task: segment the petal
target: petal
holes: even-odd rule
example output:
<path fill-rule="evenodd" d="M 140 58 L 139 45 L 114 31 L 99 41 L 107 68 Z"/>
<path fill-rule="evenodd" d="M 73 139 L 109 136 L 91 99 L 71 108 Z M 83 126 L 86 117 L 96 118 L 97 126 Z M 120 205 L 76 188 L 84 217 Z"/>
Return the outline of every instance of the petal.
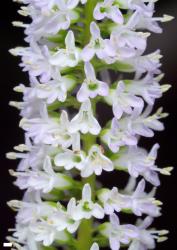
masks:
<path fill-rule="evenodd" d="M 100 10 L 100 9 L 102 6 L 102 4 L 98 3 L 95 8 L 94 11 L 94 13 L 93 14 L 95 19 L 97 20 L 101 20 L 105 17 L 105 13 L 101 13 Z"/>
<path fill-rule="evenodd" d="M 111 224 L 114 229 L 118 229 L 120 224 L 120 222 L 118 216 L 114 213 L 110 215 L 110 220 Z"/>
<path fill-rule="evenodd" d="M 98 94 L 101 96 L 107 96 L 109 92 L 109 88 L 107 83 L 100 81 L 98 81 L 99 86 L 98 90 Z"/>
<path fill-rule="evenodd" d="M 104 212 L 103 208 L 99 205 L 98 204 L 94 204 L 93 210 L 92 213 L 95 218 L 102 219 L 104 218 Z"/>
<path fill-rule="evenodd" d="M 74 33 L 70 30 L 67 34 L 65 40 L 66 48 L 67 50 L 71 50 L 71 51 L 75 49 L 75 42 Z"/>
<path fill-rule="evenodd" d="M 100 30 L 96 23 L 95 22 L 91 22 L 90 27 L 90 31 L 92 36 L 94 40 L 96 40 L 100 38 Z"/>
<path fill-rule="evenodd" d="M 93 244 L 90 249 L 91 250 L 99 250 L 99 245 L 97 243 L 93 243 Z"/>
<path fill-rule="evenodd" d="M 50 157 L 49 156 L 45 156 L 47 157 L 45 158 L 43 168 L 47 174 L 48 173 L 49 175 L 53 175 L 54 173 L 52 166 Z"/>
<path fill-rule="evenodd" d="M 78 5 L 79 1 L 80 0 L 68 0 L 67 3 L 67 8 L 69 9 L 73 9 Z"/>
<path fill-rule="evenodd" d="M 119 250 L 120 248 L 120 244 L 119 239 L 114 237 L 110 237 L 109 242 L 110 242 L 110 246 L 111 250 Z"/>
<path fill-rule="evenodd" d="M 123 113 L 123 111 L 120 105 L 114 102 L 113 105 L 113 112 L 114 116 L 118 119 L 120 119 Z"/>
<path fill-rule="evenodd" d="M 83 48 L 83 49 L 81 53 L 82 59 L 86 62 L 90 61 L 94 56 L 95 55 L 95 51 L 94 48 L 92 48 L 89 44 L 87 45 Z"/>
<path fill-rule="evenodd" d="M 81 171 L 81 176 L 84 178 L 91 176 L 93 174 L 93 170 L 89 165 L 85 165 Z"/>
<path fill-rule="evenodd" d="M 82 191 L 82 200 L 85 201 L 91 201 L 91 188 L 89 184 L 85 184 Z"/>
<path fill-rule="evenodd" d="M 84 82 L 77 93 L 77 100 L 80 102 L 84 102 L 88 99 L 89 95 L 89 94 L 86 83 Z"/>
<path fill-rule="evenodd" d="M 84 66 L 84 70 L 86 75 L 86 78 L 92 80 L 94 82 L 96 80 L 95 73 L 94 69 L 91 63 L 90 62 L 86 62 Z"/>
<path fill-rule="evenodd" d="M 152 148 L 148 156 L 149 157 L 155 160 L 157 157 L 157 152 L 160 147 L 160 145 L 156 143 Z"/>
<path fill-rule="evenodd" d="M 119 24 L 123 24 L 124 20 L 123 16 L 120 10 L 115 6 L 114 5 L 111 9 L 109 16 L 114 22 Z"/>
<path fill-rule="evenodd" d="M 72 215 L 74 210 L 75 210 L 76 206 L 76 202 L 75 198 L 71 198 L 69 202 L 68 203 L 67 207 L 67 211 L 69 215 Z"/>
<path fill-rule="evenodd" d="M 145 180 L 141 180 L 138 184 L 138 185 L 133 195 L 134 198 L 137 198 L 142 197 L 143 194 L 145 189 Z"/>

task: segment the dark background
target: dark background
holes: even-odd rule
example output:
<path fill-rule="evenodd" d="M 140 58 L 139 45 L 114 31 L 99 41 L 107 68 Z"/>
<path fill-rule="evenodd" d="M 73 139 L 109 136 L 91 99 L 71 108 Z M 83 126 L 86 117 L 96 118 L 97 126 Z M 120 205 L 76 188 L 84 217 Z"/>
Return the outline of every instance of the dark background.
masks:
<path fill-rule="evenodd" d="M 28 82 L 27 77 L 18 67 L 19 61 L 8 53 L 8 49 L 24 44 L 23 39 L 23 33 L 21 28 L 13 28 L 10 21 L 22 19 L 17 13 L 17 9 L 18 5 L 9 0 L 2 1 L 0 20 L 0 67 L 1 71 L 0 76 L 0 94 L 1 108 L 0 134 L 1 138 L 0 143 L 1 167 L 0 171 L 1 175 L 0 182 L 1 186 L 0 191 L 0 235 L 1 239 L 0 246 L 3 250 L 2 244 L 5 240 L 8 228 L 12 228 L 14 224 L 14 213 L 6 206 L 6 202 L 11 199 L 20 198 L 22 194 L 18 189 L 14 187 L 12 183 L 13 179 L 8 175 L 8 169 L 16 167 L 17 162 L 5 159 L 5 153 L 11 151 L 14 146 L 23 142 L 23 133 L 18 127 L 19 118 L 18 113 L 14 108 L 8 106 L 9 100 L 20 100 L 20 96 L 13 92 L 13 87 L 22 82 Z M 157 102 L 157 106 L 164 106 L 165 111 L 169 112 L 170 116 L 165 121 L 166 131 L 157 134 L 153 139 L 149 139 L 143 140 L 142 144 L 148 148 L 156 142 L 160 143 L 160 148 L 158 160 L 158 165 L 162 167 L 172 165 L 175 167 L 172 177 L 161 177 L 162 184 L 158 191 L 158 198 L 163 201 L 163 216 L 156 220 L 155 225 L 158 229 L 165 228 L 170 230 L 169 241 L 159 244 L 156 249 L 163 250 L 177 250 L 177 215 L 177 172 L 176 168 L 177 164 L 177 90 L 177 19 L 171 22 L 163 25 L 165 31 L 160 35 L 153 35 L 149 42 L 149 53 L 159 48 L 164 56 L 162 60 L 163 65 L 162 69 L 166 75 L 163 82 L 172 84 L 172 89 L 162 98 Z M 177 17 L 177 0 L 160 0 L 157 4 L 157 17 L 163 13 L 169 14 Z M 104 183 L 111 187 L 115 181 L 120 185 L 125 184 L 125 179 L 116 179 L 120 176 L 108 175 L 103 175 Z M 100 119 L 105 118 L 106 111 L 104 111 L 104 118 L 100 113 Z M 101 114 L 103 110 L 99 108 Z"/>

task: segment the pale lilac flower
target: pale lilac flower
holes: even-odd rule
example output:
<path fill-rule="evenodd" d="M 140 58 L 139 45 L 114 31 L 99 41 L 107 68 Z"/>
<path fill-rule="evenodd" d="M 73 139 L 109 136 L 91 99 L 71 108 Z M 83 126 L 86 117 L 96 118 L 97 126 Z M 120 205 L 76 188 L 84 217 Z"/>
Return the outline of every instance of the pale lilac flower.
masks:
<path fill-rule="evenodd" d="M 20 123 L 20 125 L 26 132 L 26 136 L 32 139 L 35 144 L 41 144 L 39 143 L 50 144 L 54 146 L 61 145 L 62 145 L 63 148 L 67 148 L 74 145 L 76 142 L 76 137 L 78 141 L 79 140 L 80 140 L 77 132 L 69 132 L 70 124 L 67 113 L 66 111 L 62 111 L 61 116 L 58 118 L 49 117 L 45 106 L 44 106 L 41 111 L 41 118 L 37 118 L 29 119 L 23 118 Z"/>
<path fill-rule="evenodd" d="M 27 106 L 25 105 L 31 106 L 27 103 L 33 101 L 36 99 L 40 101 L 41 100 L 46 101 L 48 105 L 49 104 L 50 104 L 57 100 L 63 102 L 66 100 L 67 95 L 67 91 L 71 89 L 74 86 L 75 82 L 72 78 L 66 77 L 59 74 L 58 75 L 56 79 L 54 76 L 54 78 L 44 83 L 40 83 L 37 79 L 36 77 L 31 77 L 31 87 L 25 87 L 25 86 L 21 84 L 13 89 L 18 92 L 23 92 L 23 99 L 25 103 L 26 104 L 22 104 L 22 110 L 24 109 L 24 105 Z"/>
<path fill-rule="evenodd" d="M 88 101 L 83 102 L 77 115 L 72 119 L 70 123 L 69 132 L 74 133 L 78 132 L 76 131 L 81 131 L 81 133 L 85 134 L 89 132 L 90 133 L 94 135 L 96 135 L 100 133 L 101 128 L 98 122 L 94 117 L 93 114 L 90 100 L 86 100 Z"/>
<path fill-rule="evenodd" d="M 94 57 L 95 53 L 99 59 L 104 60 L 108 57 L 110 56 L 114 56 L 115 54 L 115 53 L 114 49 L 110 46 L 109 41 L 110 40 L 105 39 L 105 40 L 101 37 L 100 30 L 96 23 L 94 22 L 93 21 L 90 25 L 91 39 L 88 45 L 86 45 L 82 51 L 81 55 L 84 61 L 89 61 Z"/>
<path fill-rule="evenodd" d="M 57 229 L 48 222 L 44 221 L 39 221 L 29 226 L 30 230 L 33 234 L 35 241 L 40 242 L 45 246 L 50 246 L 57 238 L 58 242 L 66 242 L 70 239 L 65 231 L 57 231 Z"/>
<path fill-rule="evenodd" d="M 102 232 L 102 234 L 109 238 L 109 242 L 111 250 L 119 250 L 121 245 L 122 244 L 126 245 L 130 243 L 132 240 L 133 239 L 138 237 L 138 231 L 136 227 L 136 226 L 128 224 L 122 225 L 120 225 L 120 223 L 119 218 L 115 215 L 117 214 L 112 214 L 110 217 L 110 222 L 111 222 Z"/>
<path fill-rule="evenodd" d="M 71 188 L 72 184 L 71 180 L 64 175 L 60 173 L 55 173 L 52 167 L 51 162 L 49 157 L 47 156 L 44 162 L 43 169 L 43 171 L 37 171 L 19 172 L 15 172 L 12 170 L 10 170 L 11 175 L 17 177 L 17 181 L 16 179 L 15 184 L 16 185 L 21 189 L 37 190 L 41 190 L 44 193 L 48 193 L 54 188 L 62 189 L 66 189 Z"/>
<path fill-rule="evenodd" d="M 111 34 L 111 44 L 116 48 L 117 46 L 117 49 L 120 55 L 120 59 L 127 58 L 129 58 L 136 55 L 143 55 L 141 54 L 145 51 L 147 44 L 147 39 L 150 34 L 149 33 L 137 32 L 136 32 L 129 27 L 130 26 L 128 22 L 126 25 L 118 26 L 113 28 L 113 30 Z"/>
<path fill-rule="evenodd" d="M 54 2 L 54 4 L 51 10 L 47 10 L 47 13 L 41 13 L 41 11 L 33 8 L 29 8 L 29 14 L 32 18 L 32 22 L 30 26 L 25 30 L 25 32 L 27 36 L 27 41 L 35 40 L 39 40 L 43 37 L 47 37 L 52 36 L 56 34 L 60 31 L 62 30 L 66 30 L 70 27 L 71 21 L 76 20 L 77 20 L 79 16 L 78 15 L 76 11 L 74 11 L 74 9 L 77 5 L 79 1 L 80 0 L 58 0 Z"/>
<path fill-rule="evenodd" d="M 71 170 L 73 168 L 77 168 L 75 169 L 81 170 L 83 168 L 86 157 L 84 152 L 79 150 L 80 151 L 73 151 L 68 149 L 64 149 L 66 150 L 60 152 L 55 156 L 54 161 L 55 165 L 59 168 L 63 168 L 62 167 L 67 170 Z"/>
<path fill-rule="evenodd" d="M 97 145 L 93 145 L 90 149 L 87 157 L 83 163 L 83 167 L 81 169 L 81 176 L 85 178 L 86 177 L 91 176 L 93 173 L 97 175 L 101 175 L 103 169 L 104 170 L 109 172 L 114 170 L 112 161 L 108 158 L 102 153 L 102 148 Z"/>
<path fill-rule="evenodd" d="M 82 198 L 78 203 L 73 214 L 74 221 L 75 220 L 80 220 L 84 218 L 86 219 L 90 219 L 93 215 L 95 218 L 102 219 L 104 216 L 104 211 L 102 207 L 97 203 L 94 203 L 91 198 L 92 193 L 91 192 L 91 188 L 89 184 L 85 184 L 82 191 Z"/>
<path fill-rule="evenodd" d="M 14 55 L 19 56 L 21 56 L 22 63 L 20 63 L 20 65 L 23 69 L 23 71 L 28 71 L 30 76 L 34 77 L 39 76 L 41 81 L 45 82 L 51 79 L 52 76 L 56 74 L 56 67 L 51 65 L 49 61 L 50 56 L 51 58 L 50 52 L 47 46 L 46 45 L 42 46 L 39 46 L 36 42 L 32 41 L 30 44 L 30 47 L 18 47 L 9 51 Z"/>
<path fill-rule="evenodd" d="M 42 2 L 39 0 L 19 0 L 25 4 L 30 4 L 30 6 L 36 8 L 36 9 L 41 11 L 42 14 L 48 14 L 52 9 L 52 8 L 57 1 L 55 0 L 43 0 Z"/>
<path fill-rule="evenodd" d="M 129 147 L 121 152 L 120 157 L 114 160 L 114 163 L 115 167 L 119 168 L 119 167 L 127 169 L 129 173 L 132 177 L 136 178 L 140 175 L 142 176 L 148 181 L 152 184 L 156 186 L 160 185 L 160 181 L 159 178 L 158 173 L 165 174 L 169 171 L 169 175 L 172 168 L 159 168 L 155 165 L 155 161 L 157 157 L 157 151 L 160 145 L 156 144 L 152 147 L 152 148 L 149 153 L 144 149 L 139 147 L 133 146 Z"/>
<path fill-rule="evenodd" d="M 96 77 L 94 69 L 91 63 L 87 62 L 86 62 L 84 67 L 86 78 L 82 84 L 82 85 L 78 92 L 77 93 L 77 97 L 78 101 L 82 102 L 86 101 L 90 96 L 90 98 L 94 98 L 98 95 L 103 96 L 107 96 L 109 87 L 108 86 L 105 82 L 97 80 Z"/>
<path fill-rule="evenodd" d="M 160 86 L 159 82 L 161 79 L 161 75 L 157 77 L 153 77 L 153 75 L 151 74 L 147 74 L 145 77 L 139 80 L 136 80 L 136 79 L 132 81 L 128 84 L 126 84 L 126 90 L 135 95 L 141 96 L 149 105 L 153 105 L 156 99 L 161 97 L 163 92 L 163 86 L 164 85 Z"/>
<path fill-rule="evenodd" d="M 74 33 L 70 30 L 67 34 L 65 39 L 65 43 L 66 47 L 65 49 L 60 49 L 56 52 L 50 57 L 49 61 L 51 64 L 52 65 L 60 67 L 58 68 L 72 67 L 76 66 L 78 63 L 80 59 L 80 55 L 79 48 L 78 50 L 75 46 L 75 40 Z"/>
<path fill-rule="evenodd" d="M 114 116 L 118 119 L 120 119 L 124 112 L 125 113 L 130 114 L 132 113 L 134 108 L 142 108 L 144 105 L 142 99 L 136 96 L 130 92 L 126 91 L 126 86 L 123 81 L 119 81 L 115 90 L 112 89 L 108 98 L 109 98 L 110 102 L 112 102 L 112 107 Z"/>
<path fill-rule="evenodd" d="M 9 104 L 9 105 L 18 109 L 19 111 L 20 109 L 20 116 L 30 119 L 31 118 L 36 118 L 40 116 L 40 110 L 43 108 L 44 104 L 43 100 L 40 99 L 33 95 L 34 96 L 26 96 L 23 100 L 23 102 L 10 101 Z"/>
<path fill-rule="evenodd" d="M 6 154 L 6 157 L 10 159 L 21 159 L 20 163 L 18 165 L 17 170 L 22 171 L 23 171 L 27 170 L 31 168 L 33 170 L 41 170 L 44 162 L 44 160 L 47 155 L 49 156 L 54 154 L 58 152 L 58 148 L 44 144 L 33 144 L 29 138 L 26 138 L 26 140 L 25 144 L 21 144 L 13 148 L 19 152 L 10 152 Z"/>
<path fill-rule="evenodd" d="M 124 60 L 126 63 L 131 65 L 134 69 L 136 73 L 136 79 L 139 79 L 142 75 L 144 73 L 148 73 L 153 75 L 162 73 L 161 72 L 160 69 L 159 69 L 161 65 L 160 60 L 162 57 L 160 53 L 160 50 L 158 50 L 152 53 L 147 55 L 137 56 L 130 58 L 126 60 Z"/>
<path fill-rule="evenodd" d="M 129 39 L 129 45 L 128 43 L 128 39 L 124 39 L 124 35 L 126 35 L 126 31 L 124 34 L 123 27 L 120 27 L 120 30 L 116 30 L 111 33 L 110 40 L 104 40 L 107 42 L 108 48 L 111 48 L 113 53 L 104 57 L 105 62 L 109 64 L 115 63 L 118 61 L 124 61 L 124 60 L 128 63 L 129 58 L 134 58 L 134 57 L 142 54 L 143 52 L 142 50 L 141 53 L 136 48 L 136 46 L 139 47 L 141 46 L 137 44 L 135 47 L 135 41 L 134 44 L 131 44 L 132 41 L 132 43 L 134 42 Z M 121 35 L 121 31 L 122 29 L 122 33 Z M 132 39 L 133 41 L 133 38 Z"/>
<path fill-rule="evenodd" d="M 128 194 L 121 193 L 115 186 L 112 190 L 104 189 L 100 190 L 99 193 L 99 197 L 100 201 L 104 204 L 104 209 L 106 214 L 113 214 L 114 211 L 118 212 L 126 210 L 128 210 L 132 211 L 135 215 L 140 216 L 142 216 L 142 214 L 147 214 L 154 217 L 160 216 L 160 208 L 157 206 L 161 204 L 160 202 L 155 200 L 156 199 L 152 197 L 144 191 L 145 187 L 145 182 L 143 179 L 138 185 L 134 192 L 131 194 L 126 195 Z"/>
<path fill-rule="evenodd" d="M 125 124 L 124 125 L 124 121 L 122 122 L 118 122 L 116 118 L 114 118 L 112 119 L 111 128 L 107 130 L 106 130 L 105 134 L 103 134 L 102 138 L 108 145 L 111 150 L 111 151 L 115 153 L 119 151 L 119 149 L 121 146 L 130 145 L 137 145 L 137 139 L 134 135 L 129 128 L 131 127 L 131 120 L 127 120 Z"/>
<path fill-rule="evenodd" d="M 30 202 L 13 200 L 9 202 L 8 201 L 8 205 L 15 210 L 19 211 L 16 217 L 16 222 L 17 222 L 24 225 L 27 224 L 36 222 L 44 217 L 47 217 L 53 214 L 56 210 L 56 208 L 51 206 L 52 205 L 47 204 L 47 202 L 42 202 L 42 199 L 41 201 L 36 203 L 36 201 L 32 202 Z"/>
<path fill-rule="evenodd" d="M 80 222 L 79 220 L 75 221 L 73 218 L 75 213 L 76 206 L 76 202 L 74 198 L 72 198 L 68 203 L 66 211 L 59 207 L 56 212 L 55 210 L 54 213 L 48 216 L 48 220 L 47 220 L 52 226 L 56 228 L 57 232 L 58 230 L 59 232 L 65 230 L 66 228 L 68 232 L 73 233 L 76 231 L 79 226 Z"/>
<path fill-rule="evenodd" d="M 152 115 L 150 115 L 150 114 L 152 110 L 152 106 L 148 106 L 142 114 L 141 112 L 143 111 L 140 109 L 134 109 L 134 110 L 131 116 L 131 126 L 130 130 L 136 135 L 140 135 L 146 137 L 152 137 L 154 136 L 154 132 L 153 130 L 157 131 L 161 131 L 164 130 L 164 126 L 162 122 L 160 121 L 159 120 L 167 116 L 169 114 L 161 112 L 163 111 L 162 108 L 160 108 Z M 127 118 L 126 116 L 124 122 L 128 124 L 129 120 L 128 116 Z"/>
<path fill-rule="evenodd" d="M 101 20 L 105 18 L 105 17 L 110 19 L 114 22 L 120 24 L 122 24 L 124 20 L 123 16 L 121 12 L 117 6 L 113 5 L 114 1 L 115 0 L 104 0 L 103 4 L 102 2 L 98 3 L 97 4 L 94 10 L 94 14 L 93 14 L 95 19 L 97 20 Z"/>
<path fill-rule="evenodd" d="M 151 229 L 147 229 L 152 223 L 153 222 L 153 218 L 149 217 L 147 217 L 143 220 L 145 221 L 138 221 L 138 225 L 137 228 L 138 232 L 138 236 L 137 238 L 133 240 L 128 249 L 129 250 L 134 250 L 141 249 L 139 250 L 150 249 L 155 249 L 155 240 L 157 240 L 159 242 L 163 241 L 167 239 L 166 235 L 168 234 L 168 231 L 164 230 L 156 231 L 158 230 Z"/>
<path fill-rule="evenodd" d="M 146 9 L 146 11 L 140 10 L 142 9 L 135 11 L 132 17 L 131 17 L 134 22 L 134 28 L 137 29 L 142 29 L 142 30 L 146 29 L 152 32 L 157 33 L 162 33 L 162 29 L 159 25 L 158 22 L 167 22 L 173 19 L 173 17 L 166 15 L 165 15 L 162 17 L 153 17 L 154 11 L 154 4 L 152 3 L 150 3 Z"/>

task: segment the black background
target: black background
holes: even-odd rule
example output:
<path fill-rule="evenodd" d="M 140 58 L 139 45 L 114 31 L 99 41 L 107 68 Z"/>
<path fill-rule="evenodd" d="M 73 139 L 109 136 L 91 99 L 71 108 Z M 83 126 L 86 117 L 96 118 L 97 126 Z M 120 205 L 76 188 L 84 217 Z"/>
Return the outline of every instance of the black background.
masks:
<path fill-rule="evenodd" d="M 18 113 L 14 108 L 8 106 L 9 100 L 20 100 L 20 96 L 16 94 L 12 91 L 13 87 L 22 82 L 27 82 L 27 76 L 18 67 L 19 61 L 8 53 L 8 49 L 24 44 L 23 39 L 23 33 L 21 29 L 12 27 L 11 21 L 21 19 L 17 13 L 17 9 L 18 5 L 9 0 L 6 0 L 1 2 L 0 29 L 0 103 L 0 115 L 1 119 L 0 124 L 0 133 L 1 137 L 0 144 L 1 165 L 0 174 L 1 172 L 0 182 L 1 186 L 0 191 L 0 235 L 1 239 L 0 246 L 3 250 L 2 242 L 5 242 L 5 238 L 8 228 L 12 228 L 14 223 L 14 213 L 6 206 L 6 202 L 11 199 L 20 198 L 22 194 L 18 189 L 14 187 L 12 183 L 13 179 L 8 175 L 8 169 L 16 167 L 17 162 L 11 161 L 5 159 L 5 153 L 11 151 L 13 146 L 23 142 L 23 133 L 18 127 L 19 118 Z M 153 139 L 142 140 L 142 144 L 149 149 L 153 143 L 158 142 L 161 147 L 159 152 L 158 163 L 160 167 L 171 165 L 175 167 L 172 177 L 161 177 L 162 184 L 158 191 L 158 198 L 163 201 L 163 216 L 156 220 L 155 225 L 158 228 L 165 228 L 170 230 L 169 241 L 159 244 L 156 249 L 163 250 L 177 250 L 177 173 L 176 169 L 177 163 L 177 113 L 177 19 L 171 22 L 163 25 L 165 31 L 160 35 L 154 35 L 149 40 L 149 45 L 148 52 L 152 52 L 158 48 L 160 48 L 164 56 L 162 60 L 163 65 L 162 69 L 166 74 L 163 82 L 172 84 L 173 88 L 162 98 L 157 102 L 157 106 L 164 106 L 165 111 L 169 112 L 170 116 L 165 121 L 166 130 L 156 135 Z M 157 15 L 164 13 L 172 15 L 177 17 L 177 0 L 160 0 L 157 4 Z M 106 186 L 121 185 L 125 184 L 125 179 L 118 175 L 114 175 L 104 174 L 102 178 Z M 108 111 L 99 106 L 100 119 L 105 119 Z"/>

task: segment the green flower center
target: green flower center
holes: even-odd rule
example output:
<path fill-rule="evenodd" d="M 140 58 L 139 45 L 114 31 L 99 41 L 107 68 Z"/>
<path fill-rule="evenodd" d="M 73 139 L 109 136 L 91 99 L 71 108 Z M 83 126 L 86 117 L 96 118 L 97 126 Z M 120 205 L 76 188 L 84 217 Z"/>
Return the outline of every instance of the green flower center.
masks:
<path fill-rule="evenodd" d="M 83 210 L 87 211 L 88 212 L 92 211 L 91 210 L 89 206 L 89 202 L 87 201 L 85 201 L 83 206 Z"/>
<path fill-rule="evenodd" d="M 93 91 L 97 89 L 98 87 L 99 86 L 95 83 L 90 82 L 88 85 L 89 90 L 92 90 Z"/>
<path fill-rule="evenodd" d="M 73 161 L 77 163 L 80 163 L 81 161 L 81 157 L 77 155 L 75 155 Z"/>

